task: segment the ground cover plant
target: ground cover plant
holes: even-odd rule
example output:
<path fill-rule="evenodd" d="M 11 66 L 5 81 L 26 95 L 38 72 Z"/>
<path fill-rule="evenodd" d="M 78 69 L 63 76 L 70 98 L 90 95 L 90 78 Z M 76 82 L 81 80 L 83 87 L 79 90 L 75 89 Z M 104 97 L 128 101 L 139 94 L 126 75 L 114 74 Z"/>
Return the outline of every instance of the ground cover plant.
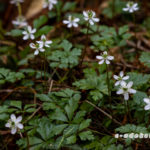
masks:
<path fill-rule="evenodd" d="M 120 0 L 39 0 L 1 0 L 0 3 L 0 150 L 104 150 L 146 150 L 150 149 L 150 90 L 150 10 L 150 2 L 146 0 L 141 1 L 135 0 L 132 1 Z"/>

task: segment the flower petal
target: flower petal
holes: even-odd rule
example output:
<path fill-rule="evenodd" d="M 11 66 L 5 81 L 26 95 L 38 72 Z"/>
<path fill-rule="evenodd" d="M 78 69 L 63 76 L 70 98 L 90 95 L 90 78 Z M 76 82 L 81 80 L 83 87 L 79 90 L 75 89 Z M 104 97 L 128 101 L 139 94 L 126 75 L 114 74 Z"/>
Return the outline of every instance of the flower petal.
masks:
<path fill-rule="evenodd" d="M 11 129 L 11 134 L 15 134 L 17 132 L 17 128 L 15 127 Z"/>
<path fill-rule="evenodd" d="M 11 124 L 9 122 L 5 124 L 5 127 L 10 128 L 11 126 Z"/>
<path fill-rule="evenodd" d="M 34 55 L 38 55 L 39 53 L 39 51 L 37 50 L 35 50 Z"/>
<path fill-rule="evenodd" d="M 149 104 L 144 107 L 145 110 L 149 110 L 150 109 L 150 105 Z"/>
<path fill-rule="evenodd" d="M 23 129 L 23 124 L 19 123 L 18 122 L 17 126 L 19 129 Z"/>
<path fill-rule="evenodd" d="M 98 64 L 103 64 L 104 62 L 104 60 L 101 60 L 101 62 L 100 60 Z"/>
<path fill-rule="evenodd" d="M 117 81 L 115 84 L 115 86 L 118 86 L 120 83 L 120 81 Z"/>
<path fill-rule="evenodd" d="M 133 84 L 133 82 L 131 80 L 127 85 L 128 88 L 131 88 Z"/>
<path fill-rule="evenodd" d="M 22 118 L 22 116 L 20 116 L 16 119 L 16 123 L 17 123 L 21 122 Z"/>
<path fill-rule="evenodd" d="M 143 101 L 148 104 L 150 104 L 150 99 L 148 98 L 144 98 Z"/>
<path fill-rule="evenodd" d="M 13 114 L 12 113 L 10 117 L 13 122 L 16 122 L 16 116 Z"/>
<path fill-rule="evenodd" d="M 118 80 L 120 78 L 116 75 L 113 76 L 115 80 Z"/>
<path fill-rule="evenodd" d="M 129 99 L 129 94 L 127 93 L 124 94 L 124 99 L 127 100 Z"/>
<path fill-rule="evenodd" d="M 123 89 L 119 89 L 117 92 L 118 96 L 119 95 L 124 93 Z"/>
<path fill-rule="evenodd" d="M 125 76 L 121 79 L 126 80 L 130 79 L 129 78 L 129 76 Z"/>
<path fill-rule="evenodd" d="M 135 92 L 136 94 L 136 90 L 132 89 L 129 89 L 129 92 L 134 94 Z"/>

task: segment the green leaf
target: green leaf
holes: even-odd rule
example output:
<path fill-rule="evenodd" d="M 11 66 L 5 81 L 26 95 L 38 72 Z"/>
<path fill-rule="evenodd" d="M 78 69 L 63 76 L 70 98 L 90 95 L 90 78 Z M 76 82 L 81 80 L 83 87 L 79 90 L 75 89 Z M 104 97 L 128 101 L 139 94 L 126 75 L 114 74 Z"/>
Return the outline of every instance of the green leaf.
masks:
<path fill-rule="evenodd" d="M 140 107 L 143 103 L 143 99 L 147 97 L 147 94 L 145 92 L 137 91 L 136 92 L 133 96 L 133 100 L 135 103 L 136 104 L 140 105 Z"/>
<path fill-rule="evenodd" d="M 142 63 L 144 63 L 145 66 L 150 67 L 150 52 L 142 52 L 142 53 L 139 59 Z"/>
<path fill-rule="evenodd" d="M 34 20 L 33 24 L 34 28 L 38 29 L 39 28 L 43 25 L 48 21 L 48 18 L 47 17 L 43 15 L 44 16 L 40 16 L 38 19 Z"/>
<path fill-rule="evenodd" d="M 56 125 L 53 129 L 55 135 L 61 134 L 61 132 L 69 125 L 65 124 L 59 124 L 61 125 Z"/>
<path fill-rule="evenodd" d="M 53 131 L 53 126 L 50 122 L 50 120 L 46 118 L 43 118 L 39 120 L 38 129 L 37 127 L 37 132 L 41 135 L 42 139 L 46 141 L 47 140 L 51 138 L 52 136 L 53 138 L 53 133 L 54 129 Z"/>
<path fill-rule="evenodd" d="M 16 107 L 17 108 L 22 109 L 22 102 L 20 101 L 11 101 L 10 104 L 10 106 Z"/>
<path fill-rule="evenodd" d="M 63 12 L 70 10 L 71 10 L 71 11 L 75 9 L 76 5 L 76 2 L 66 2 L 63 8 L 62 9 Z"/>
<path fill-rule="evenodd" d="M 61 136 L 57 138 L 56 141 L 55 145 L 56 149 L 61 149 L 59 148 L 63 145 L 65 138 L 64 136 Z"/>
<path fill-rule="evenodd" d="M 46 102 L 44 103 L 43 104 L 43 110 L 47 110 L 56 109 L 57 107 L 54 103 Z"/>
<path fill-rule="evenodd" d="M 80 139 L 83 141 L 90 140 L 94 140 L 94 137 L 91 131 L 83 131 L 85 132 L 81 132 L 79 135 Z"/>
<path fill-rule="evenodd" d="M 77 124 L 81 122 L 82 121 L 84 116 L 85 116 L 86 112 L 87 111 L 79 111 L 75 114 L 77 115 L 74 117 L 73 123 L 77 123 Z"/>
<path fill-rule="evenodd" d="M 50 26 L 47 25 L 41 28 L 36 32 L 35 37 L 37 38 L 42 35 L 44 34 L 48 34 L 53 28 L 54 27 Z"/>
<path fill-rule="evenodd" d="M 65 122 L 69 121 L 68 120 L 67 118 L 61 109 L 57 108 L 54 113 L 51 114 L 50 117 L 52 120 L 57 120 Z"/>
<path fill-rule="evenodd" d="M 69 51 L 72 47 L 72 45 L 69 41 L 65 40 L 62 40 L 64 41 L 60 44 L 60 48 L 61 46 L 65 51 Z"/>
<path fill-rule="evenodd" d="M 76 100 L 71 99 L 70 101 L 69 99 L 69 104 L 65 106 L 65 110 L 67 113 L 67 117 L 68 115 L 69 120 L 71 120 L 75 111 L 78 107 L 78 100 L 80 99 Z"/>
<path fill-rule="evenodd" d="M 77 65 L 78 65 L 79 61 L 79 57 L 81 54 L 81 49 L 76 48 L 70 49 L 72 48 L 72 44 L 68 41 L 67 40 L 63 40 L 62 44 L 61 42 L 60 45 L 57 47 L 62 50 L 56 50 L 52 52 L 52 55 L 47 57 L 49 61 L 50 59 L 52 62 L 51 61 L 50 66 L 54 68 L 54 67 L 65 68 L 72 68 Z"/>
<path fill-rule="evenodd" d="M 14 29 L 12 30 L 7 34 L 12 36 L 15 37 L 22 36 L 22 33 L 23 31 L 19 29 Z"/>
<path fill-rule="evenodd" d="M 140 133 L 138 134 L 143 133 L 149 133 L 146 127 L 141 126 L 137 126 L 133 124 L 127 124 L 125 125 L 115 129 L 116 132 L 125 133 Z"/>
<path fill-rule="evenodd" d="M 41 101 L 45 101 L 49 102 L 53 101 L 47 96 L 49 95 L 43 94 L 36 94 L 36 97 L 40 99 Z"/>
<path fill-rule="evenodd" d="M 70 124 L 72 125 L 68 125 L 70 126 L 68 127 L 64 130 L 63 135 L 66 136 L 64 137 L 69 136 L 77 132 L 79 126 L 78 125 Z"/>
<path fill-rule="evenodd" d="M 72 144 L 76 143 L 76 139 L 77 141 L 76 136 L 77 135 L 73 135 L 67 138 L 66 139 L 66 144 Z"/>
<path fill-rule="evenodd" d="M 127 32 L 129 29 L 128 25 L 125 25 L 119 28 L 119 33 L 118 31 L 119 35 L 121 35 Z"/>
<path fill-rule="evenodd" d="M 79 127 L 79 131 L 80 131 L 86 128 L 90 125 L 91 119 L 87 119 L 87 120 L 82 121 Z"/>
<path fill-rule="evenodd" d="M 13 83 L 18 80 L 23 79 L 25 77 L 23 73 L 19 72 L 13 72 L 8 69 L 2 68 L 0 68 L 0 84 L 4 84 L 5 82 L 9 82 Z"/>
<path fill-rule="evenodd" d="M 150 79 L 150 75 L 146 74 L 144 74 L 133 72 L 128 73 L 126 74 L 129 75 L 130 79 L 129 77 L 129 81 L 133 81 L 134 85 L 133 83 L 134 87 L 139 88 L 143 85 L 146 84 L 147 84 L 147 83 Z"/>

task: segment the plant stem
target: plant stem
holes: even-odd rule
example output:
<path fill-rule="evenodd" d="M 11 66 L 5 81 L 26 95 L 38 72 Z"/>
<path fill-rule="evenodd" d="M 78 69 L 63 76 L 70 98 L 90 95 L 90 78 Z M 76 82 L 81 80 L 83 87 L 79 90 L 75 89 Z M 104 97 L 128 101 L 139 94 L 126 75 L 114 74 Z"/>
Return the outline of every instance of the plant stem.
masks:
<path fill-rule="evenodd" d="M 17 5 L 18 9 L 18 12 L 19 16 L 22 16 L 22 11 L 20 3 L 18 1 Z"/>
<path fill-rule="evenodd" d="M 115 15 L 115 0 L 113 0 L 112 3 L 112 17 L 116 16 Z"/>
<path fill-rule="evenodd" d="M 109 76 L 109 69 L 107 63 L 106 66 L 106 70 L 107 76 L 106 81 L 108 90 L 109 104 L 112 111 L 111 97 L 110 83 Z M 112 121 L 113 119 L 113 111 L 111 115 L 112 115 Z"/>
<path fill-rule="evenodd" d="M 119 125 L 123 125 L 115 119 L 113 119 L 113 117 L 109 114 L 100 108 L 98 107 L 94 104 L 87 100 L 84 101 L 91 105 L 95 108 L 101 112 L 109 118 L 113 120 L 111 121 L 113 121 Z"/>
<path fill-rule="evenodd" d="M 82 65 L 84 57 L 85 57 L 87 46 L 88 48 L 88 40 L 89 28 L 90 24 L 88 23 L 87 27 L 86 40 L 86 45 L 83 52 L 80 65 Z"/>
<path fill-rule="evenodd" d="M 128 101 L 127 102 L 127 108 L 129 117 L 131 122 L 132 122 L 132 118 L 130 112 L 130 107 Z"/>

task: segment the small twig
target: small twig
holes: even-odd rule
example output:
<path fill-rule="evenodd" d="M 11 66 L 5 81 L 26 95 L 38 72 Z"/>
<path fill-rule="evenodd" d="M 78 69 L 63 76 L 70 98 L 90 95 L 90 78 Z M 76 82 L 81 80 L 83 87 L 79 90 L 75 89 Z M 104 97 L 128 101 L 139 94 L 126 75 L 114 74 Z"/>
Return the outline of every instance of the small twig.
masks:
<path fill-rule="evenodd" d="M 115 119 L 109 114 L 101 109 L 101 108 L 98 107 L 94 104 L 87 100 L 84 101 L 91 105 L 98 110 L 108 117 L 108 118 L 113 119 L 113 121 L 119 125 L 123 125 Z"/>
<path fill-rule="evenodd" d="M 51 92 L 54 80 L 51 80 L 50 87 L 49 86 L 49 91 L 47 92 Z"/>
<path fill-rule="evenodd" d="M 30 120 L 33 116 L 34 118 L 34 115 L 42 108 L 42 104 L 39 108 L 28 117 L 27 120 L 24 121 L 23 124 Z"/>

